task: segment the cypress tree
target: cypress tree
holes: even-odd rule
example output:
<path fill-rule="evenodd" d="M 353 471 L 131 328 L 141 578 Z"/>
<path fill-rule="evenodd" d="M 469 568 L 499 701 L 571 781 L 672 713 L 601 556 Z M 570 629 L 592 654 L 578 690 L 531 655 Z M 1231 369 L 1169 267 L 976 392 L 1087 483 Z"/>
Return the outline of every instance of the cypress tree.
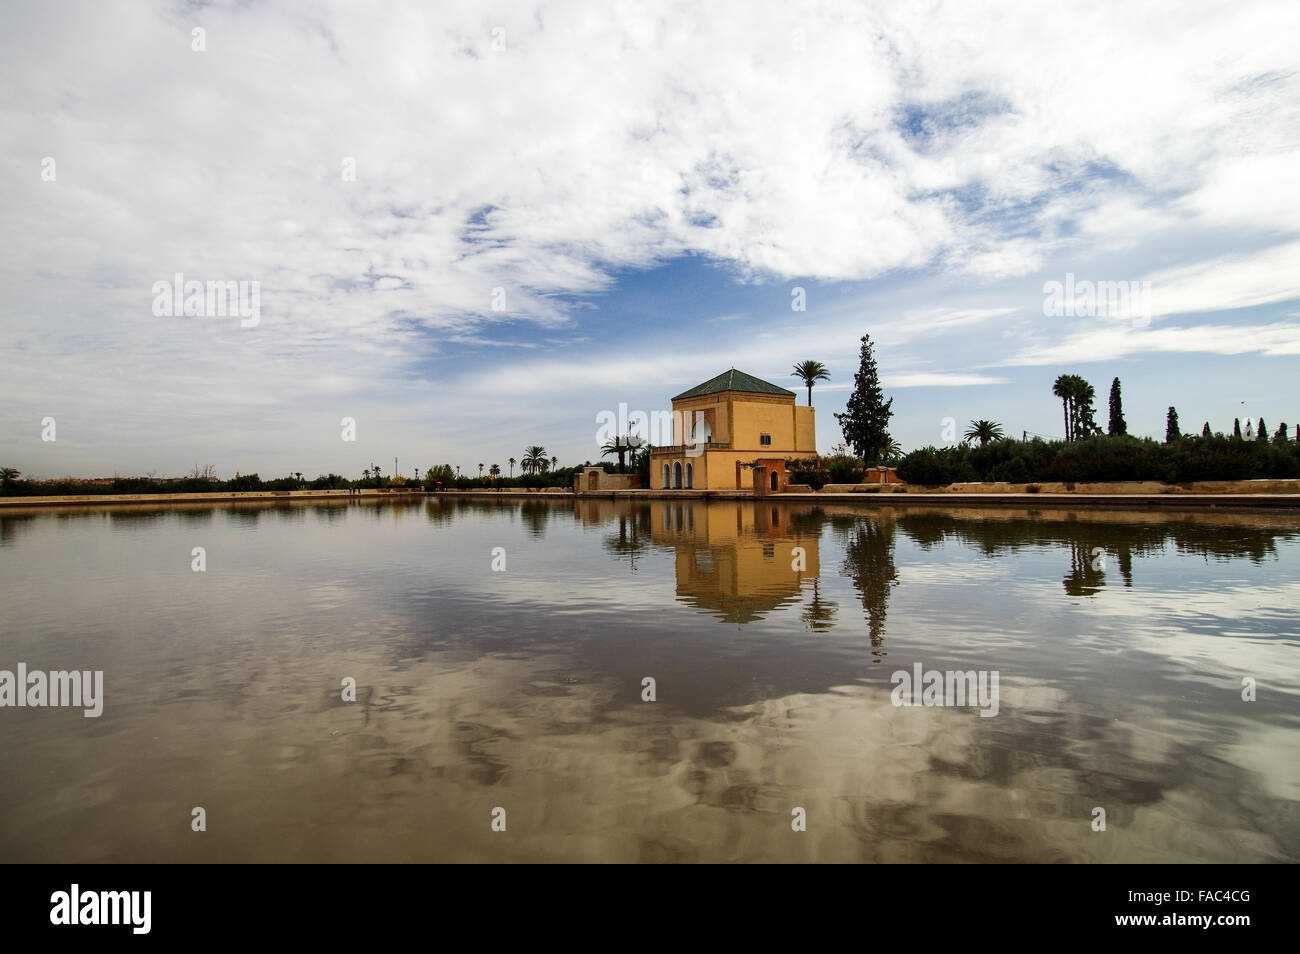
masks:
<path fill-rule="evenodd" d="M 1112 383 L 1109 398 L 1109 422 L 1108 433 L 1112 436 L 1126 435 L 1126 424 L 1123 416 L 1121 386 L 1119 378 L 1115 377 Z"/>
<path fill-rule="evenodd" d="M 1259 424 L 1257 432 L 1257 439 L 1261 440 L 1263 443 L 1267 443 L 1267 432 L 1264 419 L 1261 417 L 1259 420 Z"/>
<path fill-rule="evenodd" d="M 869 334 L 864 334 L 861 340 L 859 371 L 854 375 L 854 389 L 847 402 L 845 413 L 835 413 L 846 442 L 853 448 L 855 455 L 869 463 L 875 462 L 889 441 L 888 424 L 892 414 L 892 398 L 885 400 L 879 381 L 878 371 Z"/>
<path fill-rule="evenodd" d="M 1204 425 L 1202 433 L 1202 437 L 1211 437 L 1211 430 L 1208 421 Z"/>
<path fill-rule="evenodd" d="M 1172 443 L 1178 440 L 1181 436 L 1179 426 L 1178 416 L 1175 407 L 1169 406 L 1167 414 L 1166 436 L 1165 443 Z"/>
<path fill-rule="evenodd" d="M 1274 443 L 1287 443 L 1287 425 L 1282 421 L 1274 437 Z"/>
<path fill-rule="evenodd" d="M 1239 419 L 1235 418 L 1234 419 L 1233 437 L 1238 440 L 1242 439 L 1242 433 Z"/>

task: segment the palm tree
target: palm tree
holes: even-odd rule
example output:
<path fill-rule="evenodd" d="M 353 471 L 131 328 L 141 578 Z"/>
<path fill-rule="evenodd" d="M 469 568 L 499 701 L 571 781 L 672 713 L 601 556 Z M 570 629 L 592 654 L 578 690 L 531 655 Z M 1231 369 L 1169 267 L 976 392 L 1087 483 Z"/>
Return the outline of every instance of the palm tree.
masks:
<path fill-rule="evenodd" d="M 820 362 L 813 360 L 805 360 L 794 365 L 792 375 L 802 379 L 808 390 L 808 402 L 811 407 L 811 392 L 815 382 L 819 380 L 830 380 L 828 369 Z"/>
<path fill-rule="evenodd" d="M 368 469 L 363 469 L 363 477 L 367 483 L 370 477 L 371 471 Z"/>
<path fill-rule="evenodd" d="M 480 478 L 482 477 L 483 471 L 485 465 L 481 461 L 478 465 Z"/>
<path fill-rule="evenodd" d="M 606 442 L 601 448 L 601 456 L 617 455 L 619 459 L 618 464 L 620 474 L 624 473 L 625 455 L 631 453 L 635 456 L 635 452 L 644 442 L 641 438 L 630 435 L 622 437 L 615 437 Z"/>
<path fill-rule="evenodd" d="M 970 426 L 963 436 L 968 440 L 978 439 L 982 448 L 988 441 L 1001 439 L 1004 435 L 1001 424 L 982 419 L 977 421 L 971 421 Z"/>
<path fill-rule="evenodd" d="M 513 476 L 513 468 L 517 462 L 515 458 L 511 457 L 508 458 L 508 462 L 510 470 L 509 476 L 512 478 Z"/>
<path fill-rule="evenodd" d="M 490 476 L 494 478 L 498 478 L 500 474 L 500 468 L 498 464 L 492 464 L 489 470 Z"/>
<path fill-rule="evenodd" d="M 20 476 L 21 472 L 14 468 L 8 467 L 0 468 L 0 485 L 8 487 Z"/>
<path fill-rule="evenodd" d="M 1070 375 L 1073 382 L 1073 391 L 1072 402 L 1074 414 L 1073 432 L 1075 439 L 1079 440 L 1099 432 L 1094 419 L 1095 410 L 1093 404 L 1096 392 L 1093 386 L 1079 375 Z"/>
<path fill-rule="evenodd" d="M 521 461 L 521 469 L 526 473 L 535 473 L 545 470 L 548 463 L 545 448 L 538 445 L 534 445 L 525 448 L 523 457 Z"/>
<path fill-rule="evenodd" d="M 1070 405 L 1073 395 L 1072 375 L 1062 374 L 1055 381 L 1053 387 L 1053 394 L 1061 399 L 1063 403 L 1063 411 L 1065 426 L 1065 440 L 1072 440 Z"/>
<path fill-rule="evenodd" d="M 558 467 L 558 458 L 553 455 L 550 459 L 551 468 L 554 469 Z"/>

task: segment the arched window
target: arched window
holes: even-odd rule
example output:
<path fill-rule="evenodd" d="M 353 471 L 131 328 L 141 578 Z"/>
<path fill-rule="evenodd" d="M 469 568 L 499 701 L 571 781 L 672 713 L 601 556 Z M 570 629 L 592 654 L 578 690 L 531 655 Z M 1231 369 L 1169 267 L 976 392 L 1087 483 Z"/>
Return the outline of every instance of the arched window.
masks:
<path fill-rule="evenodd" d="M 673 489 L 681 489 L 683 484 L 682 466 L 681 462 L 675 462 L 673 465 Z"/>
<path fill-rule="evenodd" d="M 712 437 L 711 428 L 708 421 L 704 418 L 700 416 L 695 423 L 693 428 L 692 443 L 697 445 L 701 445 L 710 442 Z"/>
<path fill-rule="evenodd" d="M 664 463 L 662 467 L 662 488 L 669 489 L 671 486 L 670 465 L 668 463 Z"/>
<path fill-rule="evenodd" d="M 693 489 L 693 464 L 689 462 L 685 466 L 685 488 L 689 489 Z"/>

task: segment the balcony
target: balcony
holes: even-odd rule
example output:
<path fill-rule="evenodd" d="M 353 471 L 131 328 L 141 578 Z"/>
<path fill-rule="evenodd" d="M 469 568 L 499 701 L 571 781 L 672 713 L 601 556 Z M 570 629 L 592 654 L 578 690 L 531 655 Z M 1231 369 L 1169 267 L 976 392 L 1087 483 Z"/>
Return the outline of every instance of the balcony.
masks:
<path fill-rule="evenodd" d="M 732 447 L 730 442 L 708 442 L 701 445 L 694 444 L 657 446 L 651 449 L 651 456 L 685 456 L 689 452 L 701 449 L 706 450 L 728 450 Z"/>

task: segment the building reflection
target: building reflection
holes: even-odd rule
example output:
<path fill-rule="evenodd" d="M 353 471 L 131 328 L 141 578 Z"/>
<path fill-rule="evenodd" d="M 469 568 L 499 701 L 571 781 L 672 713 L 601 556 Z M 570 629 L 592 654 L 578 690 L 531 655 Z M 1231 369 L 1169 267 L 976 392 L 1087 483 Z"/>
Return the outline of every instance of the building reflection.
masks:
<path fill-rule="evenodd" d="M 591 500 L 574 503 L 574 516 L 582 525 L 603 527 L 602 547 L 637 571 L 637 561 L 652 549 L 672 554 L 676 594 L 680 601 L 725 621 L 742 624 L 758 621 L 779 608 L 806 603 L 802 616 L 809 631 L 825 631 L 833 626 L 836 604 L 821 595 L 820 521 L 793 520 L 790 510 L 784 506 L 738 501 L 657 500 L 638 504 Z"/>
<path fill-rule="evenodd" d="M 805 588 L 812 592 L 821 572 L 819 534 L 793 531 L 787 508 L 760 503 L 736 502 L 655 501 L 650 507 L 650 537 L 656 546 L 671 547 L 675 555 L 676 590 L 678 599 L 729 622 L 741 624 L 757 621 L 778 608 L 802 602 Z M 829 607 L 822 601 L 817 618 L 828 620 Z"/>

